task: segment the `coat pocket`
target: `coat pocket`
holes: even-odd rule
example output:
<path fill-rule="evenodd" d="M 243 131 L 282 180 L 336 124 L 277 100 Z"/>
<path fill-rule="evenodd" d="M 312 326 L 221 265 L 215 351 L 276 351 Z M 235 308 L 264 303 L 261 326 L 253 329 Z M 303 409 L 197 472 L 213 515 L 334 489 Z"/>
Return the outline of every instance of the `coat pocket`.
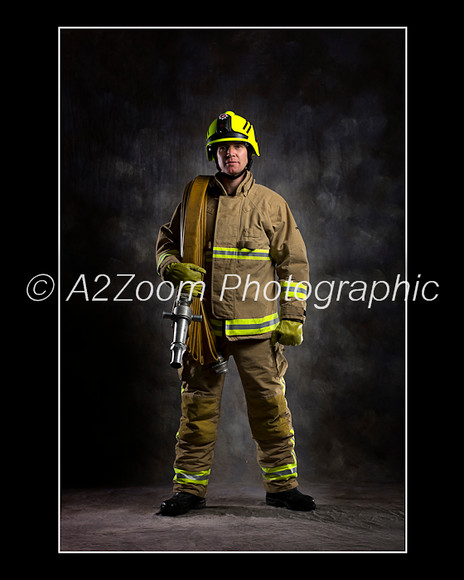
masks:
<path fill-rule="evenodd" d="M 268 246 L 267 240 L 264 240 L 260 237 L 255 237 L 245 238 L 245 237 L 237 242 L 237 248 L 241 250 L 250 250 L 250 251 L 267 248 Z"/>

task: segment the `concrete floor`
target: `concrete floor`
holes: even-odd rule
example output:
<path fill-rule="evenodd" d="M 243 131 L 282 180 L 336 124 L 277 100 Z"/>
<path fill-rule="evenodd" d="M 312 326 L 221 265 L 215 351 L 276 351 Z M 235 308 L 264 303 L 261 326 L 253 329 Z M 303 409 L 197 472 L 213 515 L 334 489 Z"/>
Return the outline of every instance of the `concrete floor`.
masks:
<path fill-rule="evenodd" d="M 405 552 L 405 518 L 403 486 L 398 484 L 368 484 L 352 485 L 337 483 L 322 483 L 307 485 L 300 481 L 300 490 L 316 497 L 317 511 L 304 513 L 266 506 L 263 489 L 244 486 L 209 486 L 206 509 L 192 511 L 182 516 L 166 517 L 156 515 L 161 501 L 172 495 L 170 486 L 74 490 L 64 490 L 61 494 L 60 553 L 105 552 L 367 552 Z"/>

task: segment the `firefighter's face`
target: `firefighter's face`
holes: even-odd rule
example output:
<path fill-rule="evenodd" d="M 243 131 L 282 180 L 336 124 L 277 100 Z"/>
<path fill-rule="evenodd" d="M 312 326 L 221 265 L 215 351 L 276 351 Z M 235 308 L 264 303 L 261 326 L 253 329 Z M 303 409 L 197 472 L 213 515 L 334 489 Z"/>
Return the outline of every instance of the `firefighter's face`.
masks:
<path fill-rule="evenodd" d="M 244 170 L 248 163 L 248 157 L 247 148 L 244 143 L 236 142 L 223 142 L 225 143 L 220 143 L 217 149 L 217 159 L 219 167 L 222 172 L 232 176 L 238 174 Z"/>

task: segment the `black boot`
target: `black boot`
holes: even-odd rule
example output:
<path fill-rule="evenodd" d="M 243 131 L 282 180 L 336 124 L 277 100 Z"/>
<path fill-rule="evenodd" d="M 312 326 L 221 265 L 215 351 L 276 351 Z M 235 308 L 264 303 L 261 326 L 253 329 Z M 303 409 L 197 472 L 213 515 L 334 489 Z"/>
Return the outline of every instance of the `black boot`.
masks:
<path fill-rule="evenodd" d="M 316 509 L 316 505 L 314 500 L 311 496 L 302 494 L 295 488 L 290 490 L 277 493 L 266 493 L 266 504 L 276 507 L 285 507 L 290 510 L 299 511 L 310 511 Z"/>
<path fill-rule="evenodd" d="M 206 503 L 205 499 L 187 492 L 179 492 L 174 494 L 170 499 L 166 500 L 161 503 L 160 510 L 156 515 L 173 516 L 179 515 L 187 513 L 191 509 L 200 509 L 205 507 Z"/>

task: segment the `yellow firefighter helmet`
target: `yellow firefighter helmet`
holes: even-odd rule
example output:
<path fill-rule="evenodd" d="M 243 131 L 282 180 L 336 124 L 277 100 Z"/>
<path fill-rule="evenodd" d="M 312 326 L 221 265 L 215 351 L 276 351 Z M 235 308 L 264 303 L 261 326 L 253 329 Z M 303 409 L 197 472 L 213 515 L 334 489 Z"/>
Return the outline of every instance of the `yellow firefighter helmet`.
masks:
<path fill-rule="evenodd" d="M 259 156 L 259 150 L 255 135 L 254 128 L 248 120 L 238 115 L 231 111 L 227 111 L 218 116 L 210 125 L 207 134 L 206 147 L 207 157 L 209 161 L 213 161 L 215 149 L 214 145 L 221 142 L 230 142 L 234 141 L 247 143 L 252 154 Z"/>

